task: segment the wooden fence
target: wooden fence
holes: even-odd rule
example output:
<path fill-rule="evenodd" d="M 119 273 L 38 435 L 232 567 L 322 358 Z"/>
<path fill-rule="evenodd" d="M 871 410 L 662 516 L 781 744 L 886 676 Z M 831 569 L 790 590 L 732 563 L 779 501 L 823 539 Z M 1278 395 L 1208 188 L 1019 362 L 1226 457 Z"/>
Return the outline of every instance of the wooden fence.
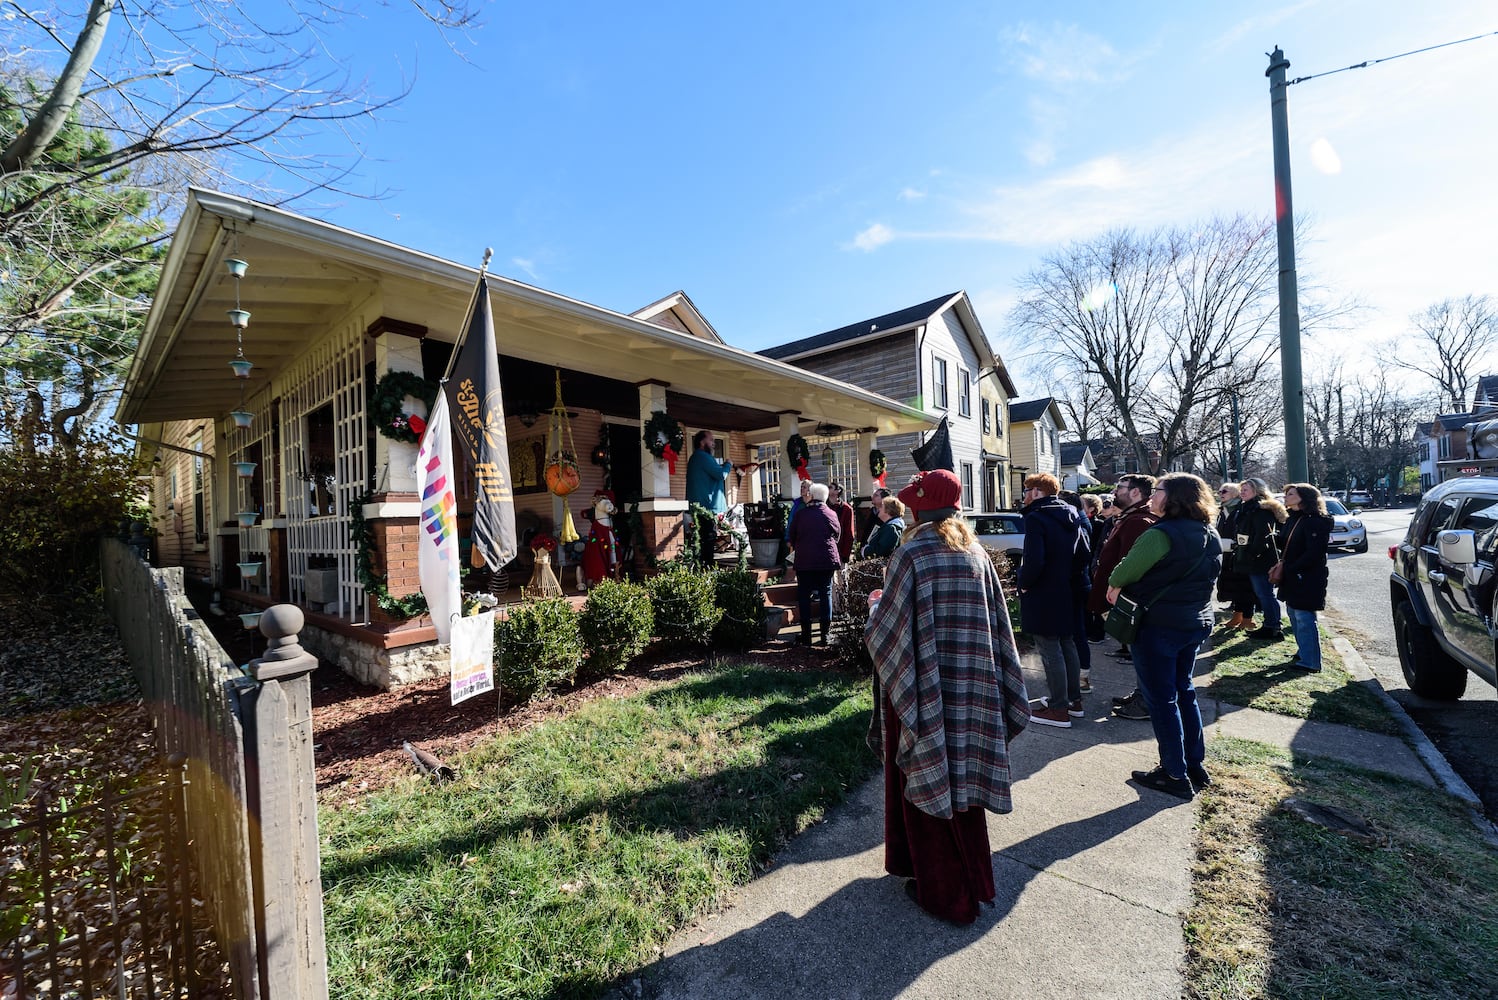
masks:
<path fill-rule="evenodd" d="M 161 752 L 187 756 L 187 811 L 192 855 L 221 947 L 229 963 L 238 1000 L 326 1000 L 327 990 L 311 728 L 310 674 L 318 662 L 297 645 L 302 613 L 288 604 L 272 608 L 262 616 L 262 631 L 271 641 L 266 655 L 242 672 L 219 645 L 185 596 L 181 568 L 152 569 L 120 541 L 106 540 L 101 555 L 105 602 L 119 629 L 135 673 L 154 718 Z"/>

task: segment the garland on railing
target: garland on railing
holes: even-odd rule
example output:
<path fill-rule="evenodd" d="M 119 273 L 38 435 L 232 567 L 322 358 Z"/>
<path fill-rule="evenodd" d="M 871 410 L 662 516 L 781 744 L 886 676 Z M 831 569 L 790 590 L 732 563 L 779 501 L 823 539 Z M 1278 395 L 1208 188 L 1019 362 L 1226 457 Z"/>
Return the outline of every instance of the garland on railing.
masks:
<path fill-rule="evenodd" d="M 418 591 L 403 598 L 395 598 L 388 592 L 387 577 L 377 575 L 373 568 L 374 531 L 363 516 L 363 506 L 372 500 L 372 495 L 366 492 L 355 499 L 350 507 L 350 536 L 356 547 L 356 569 L 359 581 L 367 594 L 381 610 L 389 614 L 410 618 L 429 612 L 425 595 Z"/>
<path fill-rule="evenodd" d="M 747 567 L 748 555 L 750 548 L 747 530 L 736 529 L 726 517 L 715 513 L 699 503 L 689 502 L 689 516 L 685 523 L 685 550 L 694 562 L 700 562 L 700 530 L 698 519 L 705 518 L 714 521 L 720 534 L 725 534 L 735 539 L 738 543 L 738 569 L 743 570 Z M 703 569 L 714 569 L 711 564 Z"/>

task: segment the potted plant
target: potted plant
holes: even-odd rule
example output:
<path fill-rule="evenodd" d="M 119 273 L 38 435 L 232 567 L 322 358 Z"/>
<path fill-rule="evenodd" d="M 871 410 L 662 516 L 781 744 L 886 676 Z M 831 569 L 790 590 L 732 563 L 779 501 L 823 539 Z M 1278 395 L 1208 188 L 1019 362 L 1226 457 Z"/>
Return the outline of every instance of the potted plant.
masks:
<path fill-rule="evenodd" d="M 754 566 L 762 568 L 772 567 L 777 564 L 785 528 L 786 508 L 774 501 L 745 504 L 745 520 Z"/>

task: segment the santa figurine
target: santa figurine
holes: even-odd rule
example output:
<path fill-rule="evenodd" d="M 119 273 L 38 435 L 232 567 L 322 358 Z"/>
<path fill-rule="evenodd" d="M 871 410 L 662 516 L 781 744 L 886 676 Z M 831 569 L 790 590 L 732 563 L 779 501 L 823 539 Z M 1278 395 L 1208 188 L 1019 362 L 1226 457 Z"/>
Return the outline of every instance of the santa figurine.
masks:
<path fill-rule="evenodd" d="M 618 564 L 618 545 L 612 525 L 612 516 L 616 511 L 613 492 L 608 490 L 597 490 L 593 495 L 592 526 L 586 539 L 579 571 L 581 589 L 590 589 L 603 580 L 616 577 Z"/>

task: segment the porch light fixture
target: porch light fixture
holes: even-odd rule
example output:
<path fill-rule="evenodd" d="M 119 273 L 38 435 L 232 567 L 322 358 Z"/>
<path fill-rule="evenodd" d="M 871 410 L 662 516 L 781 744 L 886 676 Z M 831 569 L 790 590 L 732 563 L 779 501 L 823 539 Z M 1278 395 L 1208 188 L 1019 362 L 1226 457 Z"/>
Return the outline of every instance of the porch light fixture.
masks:
<path fill-rule="evenodd" d="M 532 428 L 538 421 L 540 417 L 539 413 L 534 410 L 529 408 L 524 411 L 516 414 L 517 418 L 524 427 L 528 429 Z"/>

